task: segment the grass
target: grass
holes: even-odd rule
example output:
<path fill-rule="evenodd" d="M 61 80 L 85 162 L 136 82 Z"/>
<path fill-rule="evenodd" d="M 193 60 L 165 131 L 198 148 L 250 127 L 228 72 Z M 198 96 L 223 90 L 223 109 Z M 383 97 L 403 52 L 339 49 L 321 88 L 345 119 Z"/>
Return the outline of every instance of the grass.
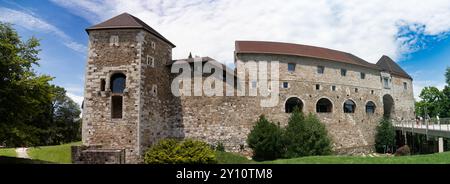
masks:
<path fill-rule="evenodd" d="M 297 158 L 289 159 L 280 159 L 272 161 L 257 162 L 246 158 L 237 154 L 224 152 L 216 152 L 216 154 L 219 164 L 450 164 L 450 152 L 430 154 L 428 155 L 423 155 L 403 156 L 399 157 L 389 156 L 370 157 L 354 156 L 314 156 Z"/>
<path fill-rule="evenodd" d="M 15 148 L 0 148 L 0 156 L 15 157 L 16 157 L 16 155 Z"/>
<path fill-rule="evenodd" d="M 250 160 L 243 156 L 239 155 L 235 153 L 226 152 L 216 151 L 216 157 L 218 161 L 219 164 L 243 164 L 256 163 L 252 160 Z"/>
<path fill-rule="evenodd" d="M 349 156 L 315 156 L 298 158 L 290 159 L 282 159 L 271 161 L 266 161 L 261 163 L 268 164 L 450 164 L 450 152 L 446 152 L 444 153 L 438 153 L 426 155 L 403 156 L 399 157 L 389 157 L 385 156 L 375 157 Z"/>
<path fill-rule="evenodd" d="M 28 151 L 28 155 L 33 159 L 56 163 L 69 164 L 71 163 L 71 146 L 74 145 L 79 145 L 82 143 L 80 142 L 77 142 L 73 143 L 54 146 L 49 146 L 30 148 Z"/>

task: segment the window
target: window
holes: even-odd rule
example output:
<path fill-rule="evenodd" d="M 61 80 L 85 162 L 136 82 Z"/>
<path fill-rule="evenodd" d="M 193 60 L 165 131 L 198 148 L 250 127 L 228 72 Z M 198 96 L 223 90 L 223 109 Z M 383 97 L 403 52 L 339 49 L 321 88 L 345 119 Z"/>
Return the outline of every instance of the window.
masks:
<path fill-rule="evenodd" d="M 316 84 L 316 90 L 320 90 L 320 85 L 318 84 Z"/>
<path fill-rule="evenodd" d="M 365 79 L 366 75 L 365 73 L 361 72 L 360 74 L 360 78 L 363 79 Z"/>
<path fill-rule="evenodd" d="M 358 88 L 355 88 L 355 93 L 358 93 Z"/>
<path fill-rule="evenodd" d="M 332 105 L 331 101 L 325 98 L 323 98 L 319 100 L 316 105 L 316 112 L 319 113 L 331 113 L 332 111 Z"/>
<path fill-rule="evenodd" d="M 112 96 L 112 112 L 111 117 L 114 119 L 118 119 L 122 118 L 122 113 L 123 101 L 123 97 L 121 96 Z"/>
<path fill-rule="evenodd" d="M 100 89 L 101 91 L 105 91 L 105 87 L 106 83 L 105 79 L 101 79 L 100 85 Z"/>
<path fill-rule="evenodd" d="M 287 82 L 283 82 L 283 88 L 287 89 L 288 87 L 289 89 L 289 83 Z"/>
<path fill-rule="evenodd" d="M 152 49 L 155 49 L 156 47 L 156 45 L 154 41 L 152 41 L 151 44 Z"/>
<path fill-rule="evenodd" d="M 341 76 L 346 76 L 347 72 L 347 70 L 345 69 L 341 69 Z"/>
<path fill-rule="evenodd" d="M 348 101 L 345 101 L 344 105 L 343 109 L 344 107 L 344 113 L 354 113 L 355 111 L 355 107 L 356 107 L 355 103 L 351 100 L 346 100 Z"/>
<path fill-rule="evenodd" d="M 116 35 L 114 35 L 110 37 L 110 46 L 119 46 L 119 37 Z"/>
<path fill-rule="evenodd" d="M 257 86 L 257 81 L 252 81 L 252 88 L 256 88 Z"/>
<path fill-rule="evenodd" d="M 295 70 L 296 65 L 293 63 L 288 63 L 288 72 L 294 72 Z"/>
<path fill-rule="evenodd" d="M 336 91 L 336 86 L 332 86 L 332 91 Z"/>
<path fill-rule="evenodd" d="M 120 94 L 124 92 L 125 87 L 126 83 L 126 78 L 124 74 L 118 73 L 113 75 L 112 74 L 110 85 L 112 93 Z"/>
<path fill-rule="evenodd" d="M 371 90 L 371 94 L 373 95 L 374 94 L 374 90 Z"/>
<path fill-rule="evenodd" d="M 285 112 L 287 113 L 291 113 L 296 108 L 298 108 L 301 113 L 303 107 L 303 103 L 300 99 L 295 97 L 292 97 L 290 98 L 286 101 L 285 108 Z"/>
<path fill-rule="evenodd" d="M 403 83 L 404 90 L 407 90 L 407 84 L 408 83 L 404 82 Z"/>
<path fill-rule="evenodd" d="M 149 66 L 154 67 L 154 57 L 150 56 L 147 56 L 147 59 L 146 64 Z"/>
<path fill-rule="evenodd" d="M 373 114 L 375 111 L 376 106 L 375 106 L 374 102 L 370 101 L 368 103 L 367 101 L 366 108 L 366 113 Z"/>
<path fill-rule="evenodd" d="M 323 74 L 324 72 L 324 68 L 325 70 L 324 66 L 318 66 L 317 69 L 317 73 L 319 74 Z"/>
<path fill-rule="evenodd" d="M 389 89 L 390 88 L 389 85 L 389 78 L 386 77 L 384 78 L 383 79 L 384 88 Z"/>

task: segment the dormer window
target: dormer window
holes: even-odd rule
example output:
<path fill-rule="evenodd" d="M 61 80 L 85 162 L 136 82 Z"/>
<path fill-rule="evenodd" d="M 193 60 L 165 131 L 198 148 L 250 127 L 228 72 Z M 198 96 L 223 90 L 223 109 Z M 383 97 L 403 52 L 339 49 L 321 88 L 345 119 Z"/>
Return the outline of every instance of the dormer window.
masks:
<path fill-rule="evenodd" d="M 388 77 L 384 77 L 383 80 L 383 85 L 385 89 L 390 89 L 390 82 Z"/>

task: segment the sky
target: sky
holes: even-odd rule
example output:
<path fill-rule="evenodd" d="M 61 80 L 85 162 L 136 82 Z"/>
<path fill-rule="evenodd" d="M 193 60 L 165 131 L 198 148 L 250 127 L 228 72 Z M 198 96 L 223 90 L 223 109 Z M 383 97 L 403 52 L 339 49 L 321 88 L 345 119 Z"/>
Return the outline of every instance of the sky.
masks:
<path fill-rule="evenodd" d="M 186 58 L 190 52 L 199 56 L 209 56 L 228 65 L 233 63 L 234 40 L 245 40 L 276 41 L 311 45 L 349 52 L 371 63 L 376 63 L 383 54 L 393 59 L 412 76 L 415 95 L 416 99 L 424 86 L 435 86 L 441 89 L 445 86 L 445 70 L 450 64 L 450 0 L 398 0 L 394 1 L 384 0 L 363 1 L 359 0 L 268 0 L 263 2 L 258 0 L 84 0 L 16 0 L 0 0 L 0 21 L 12 23 L 24 40 L 33 36 L 41 40 L 40 66 L 34 69 L 39 73 L 55 77 L 52 83 L 64 87 L 70 97 L 80 104 L 83 99 L 83 90 L 88 38 L 85 29 L 122 13 L 127 12 L 141 19 L 159 32 L 177 46 L 173 51 L 173 59 Z"/>

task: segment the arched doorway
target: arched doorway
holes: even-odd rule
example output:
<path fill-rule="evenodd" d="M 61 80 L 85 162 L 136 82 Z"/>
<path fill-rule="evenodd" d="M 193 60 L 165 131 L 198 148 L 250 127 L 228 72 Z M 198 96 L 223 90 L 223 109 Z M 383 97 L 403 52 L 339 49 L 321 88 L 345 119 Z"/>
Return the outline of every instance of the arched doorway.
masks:
<path fill-rule="evenodd" d="M 303 103 L 299 98 L 295 97 L 292 97 L 288 99 L 285 104 L 285 111 L 286 113 L 290 113 L 293 112 L 293 111 L 296 106 L 299 110 L 301 112 L 303 108 Z"/>
<path fill-rule="evenodd" d="M 387 94 L 383 96 L 383 101 L 384 113 L 384 117 L 389 118 L 393 115 L 394 111 L 394 101 L 391 95 Z"/>

